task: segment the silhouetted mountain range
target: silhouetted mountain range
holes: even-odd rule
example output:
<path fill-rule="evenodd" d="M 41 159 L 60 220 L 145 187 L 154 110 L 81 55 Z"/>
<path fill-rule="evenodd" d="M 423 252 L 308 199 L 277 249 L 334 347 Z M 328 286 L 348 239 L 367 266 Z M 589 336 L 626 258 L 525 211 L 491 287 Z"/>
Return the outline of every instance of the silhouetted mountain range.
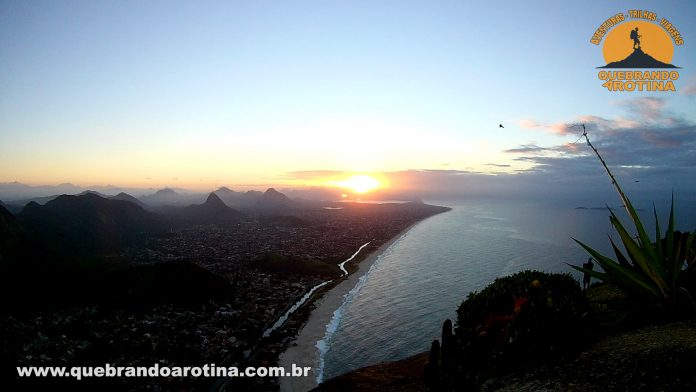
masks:
<path fill-rule="evenodd" d="M 228 205 L 240 208 L 241 207 L 248 207 L 254 204 L 254 196 L 251 192 L 255 191 L 245 192 L 240 192 L 234 191 L 226 187 L 222 187 L 213 192 L 213 193 L 220 197 L 223 202 Z"/>
<path fill-rule="evenodd" d="M 118 194 L 109 198 L 113 200 L 118 200 L 127 201 L 135 204 L 143 208 L 146 208 L 146 205 L 138 199 L 133 196 L 128 194 L 124 192 L 122 192 Z"/>
<path fill-rule="evenodd" d="M 637 48 L 627 57 L 623 60 L 612 62 L 604 66 L 598 67 L 599 68 L 680 68 L 670 64 L 668 64 L 655 59 L 647 53 L 643 52 L 641 48 Z"/>
<path fill-rule="evenodd" d="M 37 203 L 38 204 L 43 205 L 52 200 L 53 200 L 61 195 L 51 195 L 49 196 L 37 197 L 26 199 L 14 200 L 10 201 L 5 205 L 14 213 L 19 213 L 25 205 L 31 202 Z"/>
<path fill-rule="evenodd" d="M 42 206 L 34 202 L 27 204 L 17 218 L 25 227 L 51 249 L 59 254 L 87 255 L 106 254 L 117 251 L 121 247 L 127 244 L 140 241 L 148 234 L 159 232 L 160 226 L 157 217 L 136 204 L 127 201 L 106 199 L 93 193 L 87 193 L 79 196 L 62 195 Z"/>
<path fill-rule="evenodd" d="M 223 222 L 238 221 L 244 217 L 244 214 L 234 209 L 229 207 L 221 200 L 219 196 L 214 193 L 210 193 L 204 204 L 192 205 L 174 210 L 169 210 L 170 213 L 180 219 L 193 222 Z"/>
<path fill-rule="evenodd" d="M 218 221 L 223 220 L 238 219 L 245 213 L 268 216 L 279 215 L 285 215 L 294 209 L 304 207 L 318 207 L 320 202 L 307 200 L 295 200 L 273 188 L 269 188 L 264 192 L 251 190 L 245 192 L 235 191 L 227 187 L 222 187 L 213 192 L 222 203 L 217 204 L 217 211 L 211 204 L 216 200 L 210 200 L 210 195 L 183 191 L 179 192 L 171 188 L 161 189 L 151 194 L 136 197 L 124 192 L 111 196 L 95 190 L 84 190 L 76 196 L 94 195 L 106 199 L 129 202 L 149 211 L 170 215 L 197 221 L 210 220 Z M 44 205 L 65 195 L 51 195 L 9 201 L 3 204 L 10 212 L 16 215 L 20 214 L 26 206 L 31 205 Z M 179 210 L 186 206 L 187 210 Z M 220 208 L 224 205 L 227 209 Z M 207 207 L 195 207 L 198 205 Z"/>
<path fill-rule="evenodd" d="M 225 187 L 221 187 L 213 193 L 220 197 L 225 203 L 236 208 L 254 213 L 269 214 L 275 214 L 296 206 L 297 202 L 291 199 L 282 193 L 273 188 L 269 188 L 264 192 L 254 191 L 240 192 L 236 192 Z"/>
<path fill-rule="evenodd" d="M 289 209 L 294 206 L 295 203 L 285 195 L 277 191 L 273 188 L 269 188 L 261 195 L 257 198 L 256 207 L 263 213 L 278 213 Z"/>
<path fill-rule="evenodd" d="M 0 200 L 0 225 L 7 222 L 14 221 L 15 218 L 14 215 L 9 212 L 4 206 Z"/>
<path fill-rule="evenodd" d="M 5 254 L 10 251 L 10 248 L 14 246 L 13 242 L 16 242 L 16 233 L 17 229 L 15 216 L 0 204 L 0 263 L 2 263 L 8 255 Z"/>
<path fill-rule="evenodd" d="M 288 204 L 292 203 L 292 200 L 282 193 L 279 192 L 273 188 L 268 188 L 261 196 L 259 199 L 259 203 L 268 203 L 277 205 L 280 204 Z"/>
<path fill-rule="evenodd" d="M 165 188 L 160 190 L 159 190 L 153 194 L 141 196 L 139 200 L 147 205 L 153 206 L 170 205 L 181 205 L 185 203 L 181 199 L 181 195 L 172 189 L 170 188 Z"/>

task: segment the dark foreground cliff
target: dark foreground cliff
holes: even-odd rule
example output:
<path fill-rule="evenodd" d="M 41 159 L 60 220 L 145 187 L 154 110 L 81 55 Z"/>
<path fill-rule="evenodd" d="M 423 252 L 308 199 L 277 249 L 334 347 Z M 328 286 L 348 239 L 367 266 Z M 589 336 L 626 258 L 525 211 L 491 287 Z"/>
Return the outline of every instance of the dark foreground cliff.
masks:
<path fill-rule="evenodd" d="M 481 391 L 497 392 L 542 391 L 598 391 L 696 391 L 696 374 L 693 370 L 693 365 L 696 361 L 696 320 L 647 327 L 604 338 L 577 355 L 552 364 L 548 364 L 535 369 L 527 369 L 494 379 L 485 384 Z M 429 391 L 423 381 L 423 369 L 428 359 L 428 353 L 423 353 L 400 361 L 384 363 L 359 369 L 327 381 L 313 391 L 409 391 L 414 392 Z"/>
<path fill-rule="evenodd" d="M 628 297 L 611 285 L 599 285 L 585 292 L 594 309 L 587 342 L 578 349 L 553 359 L 534 363 L 522 357 L 509 371 L 499 373 L 480 381 L 480 391 L 591 391 L 696 391 L 696 374 L 693 370 L 693 365 L 696 361 L 696 322 L 694 318 L 668 321 L 646 317 L 646 313 L 621 311 Z M 429 360 L 428 351 L 400 361 L 379 364 L 354 371 L 327 381 L 319 386 L 315 391 L 426 391 L 433 390 L 425 385 L 424 369 Z M 461 386 L 454 384 L 454 390 L 466 390 Z"/>

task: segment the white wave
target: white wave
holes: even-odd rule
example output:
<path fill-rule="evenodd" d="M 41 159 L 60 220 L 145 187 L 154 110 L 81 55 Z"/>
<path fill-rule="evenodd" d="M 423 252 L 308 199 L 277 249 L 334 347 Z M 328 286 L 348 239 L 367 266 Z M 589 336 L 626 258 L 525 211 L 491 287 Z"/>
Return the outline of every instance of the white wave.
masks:
<path fill-rule="evenodd" d="M 377 258 L 368 271 L 362 276 L 361 276 L 356 284 L 348 293 L 343 296 L 343 301 L 339 308 L 335 310 L 329 323 L 326 327 L 324 338 L 316 342 L 315 346 L 319 352 L 317 369 L 316 374 L 316 381 L 318 385 L 322 382 L 325 362 L 325 356 L 330 347 L 330 342 L 332 338 L 339 326 L 345 309 L 351 302 L 367 281 L 372 272 L 376 269 L 381 260 L 387 255 L 391 253 L 393 247 L 403 239 L 409 233 L 405 233 L 395 241 L 381 254 Z M 353 257 L 360 251 L 359 249 Z M 363 247 L 367 245 L 366 243 Z"/>

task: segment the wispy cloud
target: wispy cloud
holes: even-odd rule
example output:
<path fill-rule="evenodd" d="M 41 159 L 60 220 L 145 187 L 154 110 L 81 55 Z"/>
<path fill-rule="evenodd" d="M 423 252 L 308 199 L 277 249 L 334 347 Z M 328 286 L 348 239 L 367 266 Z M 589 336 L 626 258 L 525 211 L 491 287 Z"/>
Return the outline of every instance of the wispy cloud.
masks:
<path fill-rule="evenodd" d="M 536 129 L 541 130 L 555 134 L 562 135 L 566 135 L 573 132 L 573 128 L 567 124 L 560 123 L 550 124 L 545 123 L 537 121 L 533 119 L 522 119 L 517 121 L 517 124 L 523 128 L 530 129 Z"/>
<path fill-rule="evenodd" d="M 337 176 L 344 175 L 349 173 L 344 171 L 330 170 L 307 170 L 303 171 L 298 171 L 288 172 L 278 178 L 293 180 L 311 180 Z"/>
<path fill-rule="evenodd" d="M 505 150 L 503 151 L 507 153 L 520 154 L 537 154 L 542 153 L 548 150 L 548 148 L 543 147 L 533 144 L 527 144 L 525 145 L 521 145 L 517 147 Z"/>
<path fill-rule="evenodd" d="M 687 96 L 696 96 L 696 76 L 693 76 L 688 79 L 683 87 L 679 90 L 680 94 Z"/>
<path fill-rule="evenodd" d="M 487 163 L 484 165 L 490 166 L 504 168 L 508 168 L 512 166 L 508 164 L 501 164 L 491 163 Z"/>
<path fill-rule="evenodd" d="M 686 178 L 696 178 L 696 123 L 668 110 L 664 98 L 644 97 L 617 103 L 625 111 L 624 116 L 609 118 L 593 115 L 583 115 L 569 120 L 567 124 L 584 123 L 592 140 L 609 164 L 628 176 L 653 176 L 658 182 L 675 184 Z M 537 172 L 552 176 L 572 176 L 597 174 L 597 161 L 584 144 L 584 139 L 555 146 L 522 145 L 504 151 L 516 155 L 515 160 L 534 164 L 527 172 L 533 173 Z M 557 134 L 562 128 L 569 135 L 580 137 L 581 131 L 577 128 L 563 128 L 559 124 L 548 126 L 534 120 L 528 119 L 523 122 L 528 128 L 548 130 L 550 126 Z"/>

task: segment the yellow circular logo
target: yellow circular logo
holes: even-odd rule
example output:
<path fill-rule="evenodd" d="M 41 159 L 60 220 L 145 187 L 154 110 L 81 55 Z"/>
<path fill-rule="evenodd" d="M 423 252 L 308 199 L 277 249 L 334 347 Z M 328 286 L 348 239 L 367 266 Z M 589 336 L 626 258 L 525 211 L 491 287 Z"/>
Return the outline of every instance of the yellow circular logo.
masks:
<path fill-rule="evenodd" d="M 595 68 L 601 69 L 597 75 L 603 87 L 612 92 L 676 92 L 675 82 L 679 79 L 679 67 L 672 63 L 676 46 L 681 46 L 684 42 L 682 35 L 671 21 L 649 10 L 634 10 L 619 12 L 609 17 L 600 24 L 590 39 L 591 44 L 598 45 L 602 44 L 602 53 L 606 64 Z"/>
<path fill-rule="evenodd" d="M 606 64 L 617 63 L 630 58 L 632 56 L 637 60 L 649 61 L 648 56 L 661 63 L 670 65 L 674 54 L 674 47 L 671 38 L 663 28 L 656 24 L 640 20 L 634 21 L 627 21 L 616 26 L 607 33 L 603 47 L 603 54 Z M 632 66 L 636 68 L 653 68 L 639 63 Z"/>

